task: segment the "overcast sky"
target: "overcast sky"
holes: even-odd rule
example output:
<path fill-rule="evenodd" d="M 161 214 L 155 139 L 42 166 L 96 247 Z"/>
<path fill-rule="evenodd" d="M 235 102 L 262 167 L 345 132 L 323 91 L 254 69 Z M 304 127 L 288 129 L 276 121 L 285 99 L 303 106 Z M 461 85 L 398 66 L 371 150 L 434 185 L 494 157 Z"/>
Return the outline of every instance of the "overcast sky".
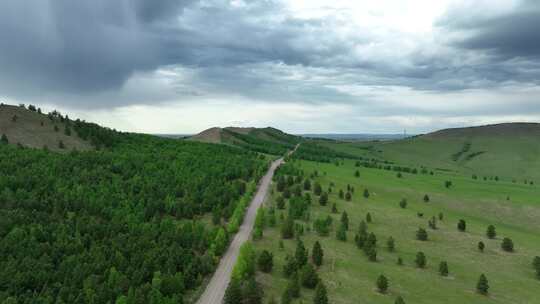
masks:
<path fill-rule="evenodd" d="M 37 104 L 47 110 L 58 109 L 69 114 L 122 130 L 152 133 L 194 133 L 213 126 L 272 126 L 294 133 L 346 133 L 365 132 L 378 133 L 425 132 L 440 128 L 510 121 L 540 121 L 540 1 L 487 0 L 483 1 L 405 0 L 351 1 L 293 0 L 207 0 L 203 1 L 187 0 L 1 0 L 0 5 L 0 100 L 11 103 Z"/>

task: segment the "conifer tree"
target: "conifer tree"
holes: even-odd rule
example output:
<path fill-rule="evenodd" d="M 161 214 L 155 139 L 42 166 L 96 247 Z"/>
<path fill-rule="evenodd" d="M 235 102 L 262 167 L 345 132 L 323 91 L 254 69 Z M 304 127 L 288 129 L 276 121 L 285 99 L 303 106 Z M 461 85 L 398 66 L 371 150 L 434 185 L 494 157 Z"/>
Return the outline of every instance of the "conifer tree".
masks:
<path fill-rule="evenodd" d="M 489 289 L 489 283 L 485 275 L 483 274 L 481 274 L 477 283 L 477 284 L 476 288 L 479 293 L 485 295 L 488 293 Z"/>
<path fill-rule="evenodd" d="M 480 252 L 483 252 L 485 247 L 485 244 L 481 241 L 479 241 L 478 244 L 478 248 Z"/>
<path fill-rule="evenodd" d="M 322 189 L 321 185 L 317 182 L 316 181 L 314 188 L 314 194 L 318 196 L 321 195 Z"/>
<path fill-rule="evenodd" d="M 233 278 L 232 278 L 226 290 L 225 291 L 224 300 L 224 304 L 234 304 L 241 303 L 242 301 L 242 292 L 240 283 L 237 279 Z"/>
<path fill-rule="evenodd" d="M 423 200 L 425 201 L 423 202 L 427 202 L 426 203 L 430 201 L 430 199 L 428 195 L 426 194 L 425 193 Z"/>
<path fill-rule="evenodd" d="M 341 223 L 339 227 L 336 231 L 336 239 L 342 241 L 346 241 L 347 239 L 347 231 L 343 223 Z"/>
<path fill-rule="evenodd" d="M 401 208 L 405 209 L 407 206 L 407 199 L 403 198 L 400 202 L 399 204 Z"/>
<path fill-rule="evenodd" d="M 343 211 L 341 218 L 341 222 L 347 231 L 349 228 L 349 220 L 348 215 L 346 211 Z"/>
<path fill-rule="evenodd" d="M 441 261 L 439 265 L 439 272 L 441 276 L 448 276 L 449 271 L 448 270 L 448 265 L 446 261 Z"/>
<path fill-rule="evenodd" d="M 305 288 L 314 289 L 319 281 L 319 278 L 313 266 L 309 263 L 308 263 L 304 265 L 300 271 L 300 279 L 302 283 L 302 284 Z"/>
<path fill-rule="evenodd" d="M 328 304 L 328 300 L 326 288 L 322 282 L 320 281 L 317 285 L 313 301 L 314 304 Z"/>
<path fill-rule="evenodd" d="M 366 221 L 367 223 L 371 223 L 372 221 L 372 217 L 370 213 L 368 212 L 366 215 Z"/>
<path fill-rule="evenodd" d="M 513 241 L 509 238 L 505 237 L 507 238 L 504 238 L 501 244 L 501 248 L 505 251 L 508 252 L 513 252 L 514 250 L 514 246 Z"/>
<path fill-rule="evenodd" d="M 458 230 L 462 232 L 466 231 L 466 224 L 465 220 L 461 219 L 460 219 L 457 225 Z"/>
<path fill-rule="evenodd" d="M 405 302 L 401 296 L 398 296 L 396 299 L 395 304 L 405 304 Z"/>
<path fill-rule="evenodd" d="M 292 298 L 298 298 L 300 295 L 300 286 L 299 277 L 297 272 L 294 272 L 291 277 L 289 281 L 287 286 L 287 290 Z"/>
<path fill-rule="evenodd" d="M 336 203 L 333 203 L 332 206 L 332 213 L 338 213 L 337 207 Z"/>
<path fill-rule="evenodd" d="M 8 144 L 9 142 L 8 138 L 6 138 L 8 137 L 4 134 L 3 133 L 0 139 L 0 143 L 4 144 Z"/>
<path fill-rule="evenodd" d="M 341 190 L 340 188 L 339 193 L 338 195 L 340 199 L 344 199 L 344 193 L 342 189 Z"/>
<path fill-rule="evenodd" d="M 352 197 L 351 192 L 347 192 L 345 195 L 345 200 L 347 201 L 351 201 Z"/>
<path fill-rule="evenodd" d="M 388 284 L 389 286 L 388 280 L 384 275 L 380 275 L 377 280 L 376 283 L 377 288 L 380 293 L 386 293 L 388 289 Z"/>
<path fill-rule="evenodd" d="M 424 253 L 422 252 L 418 252 L 416 256 L 415 263 L 418 268 L 425 268 L 427 262 L 426 261 L 426 257 Z"/>
<path fill-rule="evenodd" d="M 262 302 L 262 295 L 263 297 L 262 291 L 253 277 L 249 278 L 243 292 L 243 297 L 244 303 L 249 304 L 261 304 Z"/>
<path fill-rule="evenodd" d="M 326 206 L 326 205 L 328 202 L 328 196 L 327 192 L 322 192 L 320 195 L 319 200 L 319 204 L 322 206 Z"/>
<path fill-rule="evenodd" d="M 262 272 L 269 273 L 272 271 L 273 265 L 273 254 L 266 250 L 263 250 L 259 256 L 258 260 L 258 264 L 259 268 Z"/>
<path fill-rule="evenodd" d="M 293 273 L 295 273 L 296 272 L 298 268 L 296 260 L 292 256 L 288 255 L 287 255 L 285 259 L 285 264 L 283 267 L 283 273 L 285 277 L 291 277 Z"/>
<path fill-rule="evenodd" d="M 367 188 L 365 189 L 363 194 L 364 198 L 368 199 L 370 195 L 370 193 L 368 189 Z"/>
<path fill-rule="evenodd" d="M 496 235 L 496 230 L 494 226 L 493 225 L 489 225 L 486 232 L 486 236 L 491 239 L 494 239 L 495 238 L 497 234 Z"/>
<path fill-rule="evenodd" d="M 391 236 L 390 236 L 387 241 L 387 245 L 388 251 L 393 252 L 395 249 L 395 242 L 393 237 Z"/>
<path fill-rule="evenodd" d="M 428 240 L 428 236 L 427 231 L 423 228 L 419 228 L 416 233 L 416 239 L 422 241 L 426 241 Z"/>
<path fill-rule="evenodd" d="M 298 268 L 300 268 L 306 264 L 308 260 L 308 254 L 303 242 L 301 241 L 303 240 L 298 239 L 295 253 L 295 258 L 297 265 Z"/>
<path fill-rule="evenodd" d="M 323 262 L 324 252 L 319 242 L 320 241 L 316 241 L 313 246 L 312 253 L 312 259 L 313 263 L 317 266 L 321 266 Z"/>

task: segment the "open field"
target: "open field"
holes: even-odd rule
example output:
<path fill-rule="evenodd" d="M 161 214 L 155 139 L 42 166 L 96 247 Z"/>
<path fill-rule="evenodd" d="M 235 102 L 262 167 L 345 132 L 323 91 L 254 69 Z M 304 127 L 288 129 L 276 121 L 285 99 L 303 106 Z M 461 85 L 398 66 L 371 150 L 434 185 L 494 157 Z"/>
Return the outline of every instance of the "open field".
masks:
<path fill-rule="evenodd" d="M 539 291 L 540 281 L 536 279 L 531 264 L 533 257 L 540 254 L 540 204 L 537 200 L 540 192 L 536 186 L 504 181 L 474 180 L 468 175 L 436 172 L 434 176 L 403 174 L 403 178 L 397 178 L 395 172 L 376 169 L 355 168 L 353 161 L 345 161 L 343 165 L 325 164 L 306 161 L 296 161 L 307 176 L 315 170 L 319 170 L 319 176 L 315 180 L 321 183 L 323 191 L 327 190 L 332 181 L 335 185 L 326 206 L 320 206 L 315 195 L 310 210 L 310 223 L 298 221 L 308 228 L 316 218 L 334 217 L 333 227 L 328 236 L 322 237 L 313 231 L 306 231 L 301 238 L 310 252 L 314 242 L 319 239 L 324 250 L 324 263 L 318 272 L 327 287 L 331 303 L 392 303 L 399 294 L 408 303 L 540 303 Z M 294 254 L 296 244 L 294 240 L 284 240 L 284 249 L 279 248 L 281 219 L 275 228 L 267 228 L 263 239 L 254 243 L 258 250 L 267 249 L 274 253 L 274 268 L 272 274 L 260 274 L 258 280 L 263 283 L 267 297 L 273 295 L 278 300 L 287 283 L 282 271 L 286 254 Z M 360 223 L 369 211 L 374 220 L 368 225 L 368 230 L 377 236 L 378 262 L 370 262 L 363 252 L 355 246 L 354 238 Z M 338 241 L 335 235 L 342 211 L 347 211 L 350 224 L 346 242 Z M 488 297 L 476 293 L 476 283 L 481 273 L 486 274 L 491 287 Z M 390 282 L 389 293 L 382 295 L 376 291 L 375 282 L 380 274 L 386 275 Z M 345 190 L 348 183 L 356 190 L 350 203 L 338 197 L 339 188 Z M 514 242 L 516 250 L 512 253 L 503 252 L 499 246 L 503 237 L 510 237 Z M 423 251 L 427 258 L 427 267 L 423 269 L 416 268 L 414 261 L 417 251 Z M 415 232 L 420 227 L 426 228 L 430 239 L 425 242 L 415 240 Z M 437 223 L 438 230 L 428 229 L 428 220 L 442 212 L 445 218 Z M 450 272 L 448 277 L 441 277 L 438 272 L 439 263 L 444 260 L 448 262 Z M 497 239 L 490 240 L 484 235 L 489 224 L 496 225 Z M 303 288 L 300 303 L 311 303 L 312 291 Z M 391 235 L 395 240 L 396 252 L 389 252 L 386 248 L 386 241 Z M 467 222 L 467 232 L 461 232 L 455 227 L 460 218 Z M 479 252 L 476 244 L 482 240 L 486 245 L 485 252 Z M 409 201 L 406 209 L 400 208 L 399 203 L 404 197 Z M 338 214 L 330 213 L 333 202 L 337 204 Z M 367 200 L 362 194 L 367 187 L 371 195 Z M 448 180 L 452 181 L 453 186 L 447 190 L 444 184 Z M 427 203 L 422 200 L 426 193 L 432 199 Z M 396 262 L 400 256 L 405 264 L 399 267 Z M 271 205 L 279 193 L 275 192 L 269 203 Z M 353 176 L 356 169 L 360 169 L 360 177 Z M 424 214 L 423 218 L 416 216 L 419 212 Z"/>

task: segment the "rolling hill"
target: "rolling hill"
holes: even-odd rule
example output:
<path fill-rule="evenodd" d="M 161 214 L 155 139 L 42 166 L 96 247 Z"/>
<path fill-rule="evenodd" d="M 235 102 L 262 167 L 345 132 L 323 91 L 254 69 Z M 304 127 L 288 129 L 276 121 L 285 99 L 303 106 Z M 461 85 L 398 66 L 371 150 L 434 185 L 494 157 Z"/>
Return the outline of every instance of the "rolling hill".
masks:
<path fill-rule="evenodd" d="M 401 140 L 382 142 L 356 143 L 346 143 L 335 146 L 345 151 L 380 158 L 394 162 L 414 166 L 426 166 L 443 171 L 456 171 L 469 174 L 476 174 L 481 178 L 498 178 L 523 182 L 540 178 L 540 124 L 532 123 L 507 123 L 474 127 L 446 129 Z"/>
<path fill-rule="evenodd" d="M 203 131 L 200 133 L 189 138 L 191 140 L 212 143 L 218 143 L 236 146 L 258 152 L 270 154 L 280 155 L 285 153 L 301 141 L 301 137 L 288 134 L 280 130 L 271 127 L 261 128 L 253 128 L 229 127 L 223 128 L 215 127 Z"/>
<path fill-rule="evenodd" d="M 62 117 L 59 113 L 55 112 L 48 115 L 41 113 L 42 112 L 31 105 L 28 110 L 26 107 L 1 104 L 0 107 L 0 135 L 4 135 L 10 144 L 19 144 L 25 147 L 36 148 L 41 148 L 46 147 L 51 150 L 58 151 L 81 150 L 90 150 L 94 148 L 90 141 L 82 139 L 74 129 L 74 122 L 66 118 Z"/>

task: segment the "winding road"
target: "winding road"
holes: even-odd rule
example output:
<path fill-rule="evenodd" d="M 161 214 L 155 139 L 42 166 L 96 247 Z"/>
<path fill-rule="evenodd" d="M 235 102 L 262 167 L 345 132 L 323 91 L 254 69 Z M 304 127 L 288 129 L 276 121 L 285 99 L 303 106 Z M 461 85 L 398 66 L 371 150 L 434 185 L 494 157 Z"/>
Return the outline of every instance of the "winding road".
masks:
<path fill-rule="evenodd" d="M 285 161 L 281 158 L 272 163 L 269 169 L 261 180 L 256 193 L 250 204 L 245 216 L 244 220 L 233 240 L 225 253 L 222 257 L 217 269 L 206 288 L 204 292 L 196 303 L 199 304 L 221 304 L 223 300 L 226 289 L 230 281 L 232 271 L 239 254 L 240 246 L 249 239 L 253 228 L 257 210 L 263 203 L 266 197 L 275 170 Z M 298 144 L 293 151 L 289 152 L 289 155 L 296 150 Z"/>

